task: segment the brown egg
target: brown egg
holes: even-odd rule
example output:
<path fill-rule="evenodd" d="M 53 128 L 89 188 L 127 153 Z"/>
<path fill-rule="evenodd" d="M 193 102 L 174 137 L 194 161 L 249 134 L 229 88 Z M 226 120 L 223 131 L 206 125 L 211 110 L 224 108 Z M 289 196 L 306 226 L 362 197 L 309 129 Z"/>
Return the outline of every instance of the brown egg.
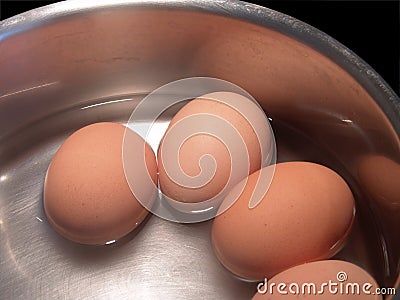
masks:
<path fill-rule="evenodd" d="M 329 258 L 335 254 L 341 249 L 353 223 L 355 208 L 355 202 L 351 191 L 347 184 L 338 174 L 324 166 L 307 162 L 284 162 L 276 165 L 273 179 L 268 190 L 260 203 L 253 208 L 248 208 L 259 176 L 273 166 L 264 168 L 250 175 L 243 191 L 231 207 L 215 218 L 212 228 L 212 241 L 215 252 L 221 263 L 228 269 L 239 277 L 250 280 L 260 280 L 265 277 L 269 278 L 278 273 L 288 268 L 302 263 Z M 225 202 L 232 203 L 231 195 L 236 195 L 235 186 L 221 204 L 222 209 Z"/>
<path fill-rule="evenodd" d="M 102 244 L 119 239 L 131 231 L 142 222 L 148 214 L 147 210 L 140 204 L 132 193 L 126 179 L 123 166 L 122 153 L 125 126 L 119 124 L 105 122 L 90 125 L 80 129 L 71 135 L 63 144 L 55 155 L 47 171 L 44 187 L 44 208 L 48 221 L 59 234 L 72 241 L 84 244 Z M 125 138 L 137 147 L 131 149 L 133 155 L 141 156 L 144 151 L 144 155 L 136 159 L 145 159 L 147 170 L 139 168 L 136 170 L 139 176 L 145 177 L 147 171 L 153 182 L 141 183 L 148 200 L 152 201 L 155 195 L 149 187 L 157 181 L 157 167 L 154 153 L 141 137 L 128 129 Z"/>
<path fill-rule="evenodd" d="M 378 300 L 383 298 L 379 293 L 379 288 L 374 278 L 361 268 L 351 263 L 337 260 L 326 260 L 299 265 L 286 270 L 270 279 L 263 282 L 258 285 L 258 291 L 251 300 L 278 300 L 283 299 L 326 300 L 336 299 L 347 300 Z"/>
<path fill-rule="evenodd" d="M 216 92 L 194 99 L 184 106 L 173 118 L 161 143 L 158 153 L 160 189 L 165 195 L 176 201 L 188 203 L 197 203 L 209 200 L 228 189 L 254 171 L 261 168 L 263 155 L 271 149 L 271 135 L 268 122 L 264 113 L 254 102 L 241 95 L 229 92 Z"/>

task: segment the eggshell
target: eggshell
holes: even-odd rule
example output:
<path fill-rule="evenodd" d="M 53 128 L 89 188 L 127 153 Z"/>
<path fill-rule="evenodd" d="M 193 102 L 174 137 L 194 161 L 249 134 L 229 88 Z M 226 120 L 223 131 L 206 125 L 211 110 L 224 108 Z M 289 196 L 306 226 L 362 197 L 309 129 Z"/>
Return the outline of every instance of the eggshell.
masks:
<path fill-rule="evenodd" d="M 228 181 L 230 181 L 232 186 L 256 170 L 261 168 L 263 151 L 267 153 L 271 146 L 271 139 L 268 122 L 264 113 L 254 102 L 241 95 L 228 92 L 219 92 L 205 95 L 189 102 L 174 116 L 161 143 L 158 154 L 160 190 L 167 196 L 176 201 L 187 203 L 196 203 L 209 200 L 221 193 L 225 187 L 229 186 Z M 177 160 L 180 170 L 172 175 L 166 163 Z M 181 122 L 185 122 L 186 135 L 184 140 L 177 132 L 176 126 Z M 166 142 L 166 138 L 181 143 L 178 154 L 175 148 L 168 146 Z M 195 177 L 206 174 L 209 179 L 198 185 L 192 184 Z M 211 133 L 226 124 L 232 132 L 224 129 L 218 134 Z M 234 151 L 243 151 L 236 158 L 232 155 Z M 187 176 L 189 184 L 182 184 Z M 256 127 L 261 129 L 256 135 Z M 236 143 L 234 137 L 239 137 Z M 237 108 L 244 105 L 243 109 Z M 248 113 L 243 111 L 247 109 Z M 260 136 L 263 142 L 259 140 Z M 211 171 L 215 168 L 215 172 Z"/>
<path fill-rule="evenodd" d="M 115 123 L 105 122 L 90 125 L 80 129 L 74 133 L 64 142 L 55 155 L 48 169 L 44 186 L 44 208 L 48 221 L 59 234 L 72 241 L 84 244 L 104 244 L 122 237 L 131 231 L 143 221 L 149 212 L 136 200 L 129 187 L 124 173 L 122 155 L 122 148 L 125 130 L 125 126 Z M 143 153 L 146 162 L 147 170 L 139 168 L 135 171 L 145 177 L 145 171 L 150 175 L 154 184 L 157 179 L 157 167 L 154 153 L 141 137 L 128 129 L 127 136 L 130 141 L 135 141 L 136 148 L 130 149 L 133 155 Z M 151 189 L 146 192 L 149 202 L 156 196 Z M 142 182 L 142 188 L 146 189 Z"/>
<path fill-rule="evenodd" d="M 334 299 L 349 300 L 378 300 L 383 298 L 377 291 L 378 285 L 372 276 L 360 267 L 348 262 L 336 260 L 325 260 L 311 263 L 302 264 L 284 271 L 275 276 L 271 279 L 264 282 L 257 287 L 262 291 L 256 293 L 252 300 L 257 300 L 302 299 L 307 300 L 311 299 L 328 300 Z M 282 286 L 278 290 L 278 285 Z"/>
<path fill-rule="evenodd" d="M 336 173 L 330 169 L 321 165 L 307 162 L 286 162 L 275 165 L 275 173 L 268 191 L 257 206 L 250 210 L 249 205 L 260 171 L 255 172 L 248 177 L 243 191 L 231 207 L 215 218 L 212 228 L 212 242 L 216 255 L 224 266 L 239 277 L 250 280 L 260 280 L 266 277 L 270 277 L 288 268 L 302 263 L 329 258 L 339 251 L 343 245 L 353 222 L 355 211 L 355 203 L 351 190 L 343 179 Z M 231 195 L 236 195 L 235 186 L 223 201 L 221 208 L 225 202 L 232 203 Z"/>

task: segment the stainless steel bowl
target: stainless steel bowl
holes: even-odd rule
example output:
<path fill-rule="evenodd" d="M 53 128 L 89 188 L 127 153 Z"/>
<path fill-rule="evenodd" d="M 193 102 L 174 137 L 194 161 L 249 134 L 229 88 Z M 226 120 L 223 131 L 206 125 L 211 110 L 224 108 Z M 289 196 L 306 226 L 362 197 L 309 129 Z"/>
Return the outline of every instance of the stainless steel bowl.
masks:
<path fill-rule="evenodd" d="M 278 161 L 304 159 L 322 163 L 338 171 L 349 182 L 357 199 L 357 219 L 348 244 L 336 257 L 354 262 L 369 271 L 383 287 L 399 286 L 400 245 L 398 235 L 400 228 L 400 193 L 394 196 L 388 192 L 399 188 L 386 185 L 398 170 L 400 159 L 400 102 L 398 97 L 375 71 L 348 49 L 322 32 L 288 16 L 268 9 L 236 1 L 201 1 L 187 0 L 165 1 L 111 1 L 82 2 L 73 0 L 40 8 L 0 22 L 0 298 L 71 299 L 91 298 L 168 299 L 250 299 L 256 290 L 254 283 L 241 282 L 219 265 L 212 252 L 209 236 L 210 222 L 188 225 L 167 222 L 155 217 L 149 218 L 145 225 L 121 241 L 102 247 L 89 247 L 72 243 L 55 234 L 45 220 L 42 205 L 42 186 L 46 169 L 53 155 L 64 139 L 74 130 L 88 123 L 109 120 L 125 122 L 138 101 L 155 88 L 174 80 L 194 76 L 208 76 L 224 79 L 243 87 L 256 98 L 271 118 L 278 145 Z M 391 168 L 365 167 L 364 161 L 378 156 L 391 159 Z M 371 184 L 365 177 L 365 170 L 378 178 L 386 177 Z M 169 122 L 169 115 L 159 122 Z"/>

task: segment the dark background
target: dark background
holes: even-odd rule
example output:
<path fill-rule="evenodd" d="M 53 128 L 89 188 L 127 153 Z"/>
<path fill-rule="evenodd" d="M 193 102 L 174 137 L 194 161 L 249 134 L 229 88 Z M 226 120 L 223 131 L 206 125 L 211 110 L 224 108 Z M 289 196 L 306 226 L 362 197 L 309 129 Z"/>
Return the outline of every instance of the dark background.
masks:
<path fill-rule="evenodd" d="M 399 1 L 289 1 L 285 0 L 277 1 L 249 1 L 284 13 L 303 21 L 325 32 L 352 50 L 369 64 L 384 78 L 397 94 L 400 94 L 399 71 L 400 67 L 399 52 L 400 31 L 399 10 Z M 0 0 L 0 18 L 4 19 L 37 7 L 53 3 L 59 1 L 30 1 L 16 0 L 12 1 Z"/>

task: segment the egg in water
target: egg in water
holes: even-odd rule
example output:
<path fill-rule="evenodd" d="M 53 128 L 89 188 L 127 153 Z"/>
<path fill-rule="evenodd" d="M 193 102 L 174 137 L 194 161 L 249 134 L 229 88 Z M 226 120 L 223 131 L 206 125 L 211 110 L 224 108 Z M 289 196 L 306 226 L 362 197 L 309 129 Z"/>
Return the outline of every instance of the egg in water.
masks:
<path fill-rule="evenodd" d="M 141 204 L 132 192 L 126 180 L 122 156 L 123 142 L 129 142 L 132 160 L 144 160 L 145 164 L 136 164 L 134 170 L 136 177 L 141 179 L 137 182 L 147 202 L 152 202 L 156 196 L 152 187 L 157 183 L 157 167 L 155 155 L 149 145 L 138 135 L 121 124 L 105 122 L 88 125 L 80 129 L 67 138 L 55 155 L 48 168 L 44 185 L 44 209 L 48 221 L 59 234 L 72 241 L 84 244 L 105 244 L 119 239 L 129 233 L 141 223 L 149 213 Z"/>

